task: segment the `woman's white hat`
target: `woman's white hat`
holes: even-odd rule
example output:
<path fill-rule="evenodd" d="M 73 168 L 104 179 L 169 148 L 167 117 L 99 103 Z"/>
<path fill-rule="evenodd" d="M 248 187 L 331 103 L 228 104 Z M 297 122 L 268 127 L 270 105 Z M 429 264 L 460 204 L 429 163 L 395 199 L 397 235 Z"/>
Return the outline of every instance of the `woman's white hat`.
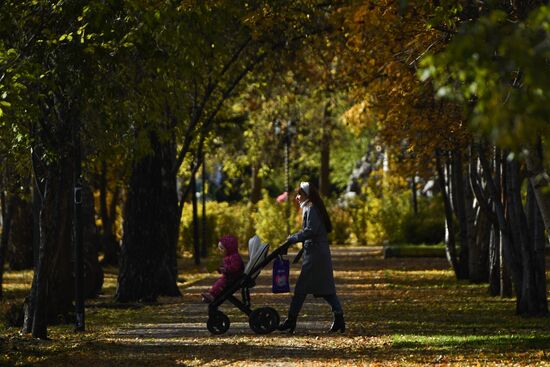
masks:
<path fill-rule="evenodd" d="M 300 183 L 300 187 L 309 197 L 310 193 L 310 187 L 309 182 L 302 182 Z"/>

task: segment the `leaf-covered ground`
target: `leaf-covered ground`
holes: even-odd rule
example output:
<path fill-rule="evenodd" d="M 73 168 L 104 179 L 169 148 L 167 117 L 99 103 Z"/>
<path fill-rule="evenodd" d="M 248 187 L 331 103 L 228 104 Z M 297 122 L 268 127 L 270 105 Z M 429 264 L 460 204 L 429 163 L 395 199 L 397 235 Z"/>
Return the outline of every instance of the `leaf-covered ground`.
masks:
<path fill-rule="evenodd" d="M 451 365 L 464 366 L 480 365 L 487 366 L 550 366 L 550 318 L 521 318 L 514 315 L 514 300 L 488 297 L 485 285 L 473 285 L 455 280 L 444 259 L 382 259 L 378 249 L 340 247 L 333 249 L 337 287 L 346 312 L 347 330 L 345 334 L 331 335 L 326 333 L 331 321 L 330 308 L 321 299 L 308 298 L 300 318 L 296 334 L 291 336 L 277 332 L 267 335 L 256 335 L 250 330 L 246 316 L 231 305 L 223 305 L 221 309 L 229 315 L 231 322 L 230 330 L 222 336 L 212 336 L 206 329 L 207 307 L 200 302 L 199 294 L 213 282 L 217 276 L 185 263 L 182 268 L 193 271 L 193 275 L 182 273 L 182 299 L 161 299 L 158 305 L 128 305 L 124 308 L 113 308 L 112 298 L 116 276 L 113 269 L 106 279 L 105 295 L 87 303 L 87 332 L 74 334 L 70 325 L 49 327 L 51 341 L 38 341 L 19 333 L 15 328 L 0 328 L 1 365 L 78 366 L 311 366 L 418 366 L 422 365 L 443 366 Z M 270 289 L 270 269 L 265 269 L 252 293 L 253 307 L 272 306 L 284 317 L 289 300 L 289 294 L 273 295 Z M 30 280 L 30 273 L 7 273 L 7 281 L 12 293 L 21 292 L 20 288 Z M 295 279 L 299 269 L 295 267 L 291 276 Z"/>

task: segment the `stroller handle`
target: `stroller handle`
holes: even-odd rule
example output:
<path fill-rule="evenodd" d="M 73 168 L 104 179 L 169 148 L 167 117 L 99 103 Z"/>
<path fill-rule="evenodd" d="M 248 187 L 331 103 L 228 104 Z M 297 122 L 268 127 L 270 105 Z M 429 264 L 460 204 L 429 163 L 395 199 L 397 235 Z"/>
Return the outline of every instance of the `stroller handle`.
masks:
<path fill-rule="evenodd" d="M 273 255 L 271 256 L 276 257 L 281 255 L 285 255 L 287 253 L 288 249 L 292 243 L 289 241 L 287 240 L 284 242 L 275 249 L 270 255 Z"/>

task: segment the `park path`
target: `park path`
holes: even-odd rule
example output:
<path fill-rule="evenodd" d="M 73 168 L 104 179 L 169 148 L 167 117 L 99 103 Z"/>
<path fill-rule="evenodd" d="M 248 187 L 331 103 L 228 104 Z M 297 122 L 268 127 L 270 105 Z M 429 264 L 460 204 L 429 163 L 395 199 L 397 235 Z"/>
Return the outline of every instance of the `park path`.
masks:
<path fill-rule="evenodd" d="M 385 287 L 383 273 L 387 267 L 415 269 L 414 263 L 393 259 L 388 261 L 381 258 L 381 248 L 349 247 L 336 247 L 332 249 L 337 290 L 343 304 L 347 320 L 347 330 L 345 334 L 332 335 L 327 332 L 332 320 L 330 308 L 322 299 L 308 298 L 301 313 L 295 335 L 289 336 L 276 331 L 268 335 L 257 335 L 249 328 L 247 316 L 228 303 L 219 308 L 230 317 L 231 325 L 227 333 L 220 336 L 212 336 L 206 328 L 207 306 L 200 302 L 200 294 L 210 286 L 217 276 L 213 274 L 184 289 L 182 302 L 159 309 L 159 313 L 166 313 L 162 323 L 151 323 L 135 324 L 117 331 L 113 343 L 140 346 L 127 352 L 131 354 L 141 354 L 140 360 L 143 365 L 223 366 L 313 366 L 317 365 L 350 366 L 366 365 L 387 359 L 386 353 L 390 347 L 390 338 L 378 327 L 377 318 L 371 310 L 383 308 L 385 302 L 396 302 L 383 296 Z M 267 306 L 275 308 L 284 320 L 290 298 L 290 294 L 271 294 L 271 270 L 270 265 L 265 268 L 251 292 L 252 308 Z M 297 278 L 300 266 L 294 265 L 291 270 L 291 283 Z M 434 261 L 438 268 L 447 267 L 443 260 L 438 259 Z"/>
<path fill-rule="evenodd" d="M 206 328 L 207 312 L 207 305 L 200 302 L 200 293 L 208 289 L 219 275 L 212 274 L 183 290 L 183 303 L 181 312 L 182 322 L 171 325 L 167 324 L 160 327 L 138 327 L 127 331 L 127 335 L 147 335 L 150 331 L 156 335 L 163 334 L 170 336 L 206 336 L 210 334 Z M 367 259 L 371 260 L 381 254 L 381 247 L 375 247 L 367 248 L 363 247 L 340 247 L 332 251 L 338 293 L 344 304 L 360 302 L 356 298 L 365 294 L 358 295 L 357 290 L 367 282 L 361 275 L 368 268 Z M 306 301 L 298 325 L 297 334 L 323 334 L 329 327 L 332 321 L 332 316 L 329 305 L 323 300 L 310 297 Z M 257 284 L 251 291 L 252 309 L 268 306 L 276 309 L 284 321 L 291 294 L 272 294 L 271 289 L 271 263 L 263 269 L 257 280 Z M 247 316 L 227 301 L 219 308 L 230 317 L 231 325 L 225 336 L 234 336 L 254 334 L 249 328 Z M 291 266 L 291 285 L 297 279 L 300 269 L 299 264 Z M 353 321 L 349 326 L 353 334 L 355 328 Z M 291 261 L 296 253 L 289 253 L 288 257 Z M 240 293 L 234 294 L 240 299 Z"/>
<path fill-rule="evenodd" d="M 330 307 L 320 299 L 308 298 L 299 319 L 296 334 L 290 336 L 276 331 L 267 335 L 257 335 L 249 329 L 247 317 L 229 303 L 219 308 L 229 316 L 232 324 L 227 333 L 218 336 L 212 335 L 206 330 L 207 306 L 200 302 L 200 293 L 207 289 L 218 276 L 212 273 L 182 288 L 183 298 L 161 299 L 159 304 L 112 311 L 98 310 L 103 316 L 120 317 L 120 322 L 96 319 L 89 328 L 97 327 L 104 331 L 92 340 L 82 342 L 70 352 L 48 358 L 41 366 L 69 367 L 82 366 L 149 366 L 153 367 L 176 366 L 385 366 L 550 366 L 550 356 L 545 351 L 550 349 L 550 319 L 522 319 L 514 316 L 514 300 L 489 297 L 486 285 L 457 282 L 444 258 L 396 258 L 382 259 L 381 248 L 332 247 L 337 289 L 345 310 L 347 329 L 344 334 L 333 335 L 326 332 L 331 322 Z M 251 293 L 253 308 L 268 306 L 275 308 L 284 319 L 291 295 L 271 293 L 271 270 L 269 265 L 262 273 Z M 291 280 L 295 281 L 300 267 L 294 265 L 291 271 Z"/>
<path fill-rule="evenodd" d="M 87 343 L 68 355 L 49 358 L 42 366 L 176 366 L 424 366 L 426 361 L 439 363 L 442 359 L 440 351 L 419 351 L 411 347 L 396 349 L 392 341 L 394 333 L 415 335 L 427 332 L 440 332 L 443 319 L 447 320 L 447 312 L 444 308 L 452 294 L 438 287 L 442 277 L 455 284 L 445 259 L 383 259 L 381 248 L 365 247 L 336 247 L 332 249 L 337 290 L 344 307 L 347 329 L 343 335 L 326 333 L 332 321 L 331 309 L 323 300 L 308 297 L 301 313 L 295 335 L 290 336 L 277 331 L 267 335 L 257 335 L 249 328 L 247 316 L 230 304 L 224 304 L 220 308 L 231 319 L 231 328 L 223 335 L 211 335 L 206 328 L 207 306 L 200 301 L 200 293 L 207 289 L 217 277 L 217 274 L 208 274 L 200 280 L 182 289 L 183 297 L 175 299 L 162 299 L 159 304 L 127 312 L 137 318 Z M 284 320 L 290 299 L 290 294 L 271 294 L 271 263 L 263 270 L 251 292 L 252 308 L 269 306 L 275 308 Z M 291 284 L 296 280 L 299 270 L 298 264 L 291 267 Z M 460 294 L 453 302 L 457 305 L 470 301 Z M 434 322 L 430 315 L 439 308 L 440 321 Z M 426 268 L 437 275 L 432 279 L 425 279 Z"/>

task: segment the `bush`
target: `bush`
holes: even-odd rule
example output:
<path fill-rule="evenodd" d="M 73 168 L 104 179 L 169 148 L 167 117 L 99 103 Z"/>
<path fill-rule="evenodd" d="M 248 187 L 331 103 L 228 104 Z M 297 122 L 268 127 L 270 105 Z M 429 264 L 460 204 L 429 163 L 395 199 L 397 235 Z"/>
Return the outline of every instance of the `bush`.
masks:
<path fill-rule="evenodd" d="M 207 222 L 206 240 L 209 250 L 217 246 L 218 240 L 222 235 L 231 234 L 237 236 L 240 248 L 246 248 L 249 238 L 254 235 L 253 213 L 254 209 L 252 205 L 244 203 L 230 204 L 226 202 L 217 202 L 211 201 L 206 203 L 206 224 Z M 193 252 L 193 236 L 192 205 L 186 205 L 183 210 L 180 231 L 179 252 L 189 251 Z M 202 214 L 199 207 L 199 226 L 202 225 Z M 200 234 L 203 229 L 199 228 Z"/>
<path fill-rule="evenodd" d="M 0 315 L 2 315 L 3 323 L 5 327 L 20 327 L 23 325 L 24 313 L 24 307 L 23 303 L 18 300 L 0 301 Z"/>
<path fill-rule="evenodd" d="M 285 241 L 287 237 L 286 210 L 286 203 L 278 203 L 275 198 L 269 197 L 268 193 L 264 189 L 262 198 L 257 204 L 257 210 L 254 215 L 256 234 L 261 238 L 263 243 L 268 243 L 275 246 Z M 294 205 L 291 205 L 290 216 L 291 214 L 291 231 L 292 233 L 296 231 L 300 228 L 301 218 Z"/>
<path fill-rule="evenodd" d="M 440 198 L 419 198 L 419 213 L 412 213 L 410 191 L 401 179 L 389 177 L 384 184 L 376 183 L 366 188 L 365 195 L 348 198 L 344 203 L 327 200 L 326 203 L 333 226 L 329 239 L 334 243 L 378 244 L 383 243 L 423 243 L 430 244 L 442 242 L 444 237 L 444 214 Z M 262 198 L 256 205 L 245 203 L 207 202 L 207 242 L 211 248 L 215 246 L 219 237 L 225 234 L 233 234 L 237 237 L 242 248 L 246 248 L 248 239 L 255 234 L 259 235 L 263 242 L 278 245 L 286 239 L 286 205 L 278 202 L 264 191 Z M 180 237 L 181 251 L 192 251 L 192 205 L 186 205 L 182 218 Z M 301 226 L 301 213 L 291 204 L 291 233 L 297 232 Z"/>
<path fill-rule="evenodd" d="M 408 210 L 409 205 L 407 194 L 401 188 L 402 182 L 394 180 L 389 180 L 387 184 L 380 184 L 367 187 L 364 195 L 351 198 L 346 201 L 344 208 L 349 214 L 351 218 L 351 231 L 350 238 L 352 242 L 360 244 L 375 244 L 387 242 L 400 242 L 404 239 L 402 226 L 404 215 Z"/>
<path fill-rule="evenodd" d="M 425 243 L 429 244 L 442 242 L 444 237 L 444 215 L 442 203 L 439 198 L 430 198 L 420 197 L 418 202 L 419 212 L 413 214 L 411 200 L 411 193 L 405 181 L 399 177 L 393 177 L 388 174 L 378 173 L 366 188 L 363 195 L 346 198 L 339 206 L 331 209 L 331 217 L 334 223 L 336 237 L 346 242 L 363 244 L 398 243 Z"/>
<path fill-rule="evenodd" d="M 419 203 L 419 212 L 417 213 L 410 211 L 406 214 L 403 223 L 404 242 L 415 244 L 419 244 L 423 243 L 430 244 L 435 244 L 443 242 L 445 233 L 445 219 L 442 206 L 439 200 L 433 199 L 425 203 Z"/>
<path fill-rule="evenodd" d="M 261 200 L 255 205 L 248 203 L 231 203 L 210 201 L 206 203 L 207 241 L 209 249 L 215 248 L 218 242 L 219 237 L 226 234 L 234 234 L 238 239 L 240 248 L 246 249 L 248 245 L 248 240 L 255 234 L 259 235 L 263 242 L 274 245 L 279 244 L 287 238 L 286 227 L 286 213 L 284 204 L 280 204 L 265 191 Z M 193 252 L 192 205 L 186 205 L 182 214 L 179 241 L 179 253 L 183 255 L 184 251 Z M 291 212 L 291 231 L 297 231 L 301 223 L 301 217 L 292 205 Z M 202 225 L 202 214 L 199 207 L 199 226 Z"/>
<path fill-rule="evenodd" d="M 329 235 L 329 239 L 332 243 L 339 244 L 344 244 L 349 242 L 353 227 L 353 221 L 350 212 L 341 207 L 333 205 L 326 209 L 329 211 L 330 218 L 333 226 L 333 230 Z"/>
<path fill-rule="evenodd" d="M 404 237 L 403 228 L 403 220 L 406 213 L 408 212 L 410 204 L 409 202 L 408 193 L 402 191 L 393 193 L 388 193 L 381 198 L 375 198 L 380 202 L 378 211 L 371 214 L 371 221 L 375 219 L 381 228 L 378 243 L 380 241 L 393 243 L 403 241 Z M 375 238 L 370 240 L 373 241 L 377 239 Z"/>

